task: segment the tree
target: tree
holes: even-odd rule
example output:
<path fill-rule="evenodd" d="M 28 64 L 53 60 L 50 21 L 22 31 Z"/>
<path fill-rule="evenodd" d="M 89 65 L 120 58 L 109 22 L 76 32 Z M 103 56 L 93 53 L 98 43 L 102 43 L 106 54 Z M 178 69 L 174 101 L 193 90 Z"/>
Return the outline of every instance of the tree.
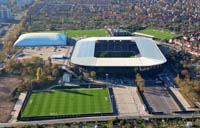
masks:
<path fill-rule="evenodd" d="M 11 59 L 7 61 L 6 64 L 6 68 L 5 68 L 7 73 L 13 73 L 20 70 L 20 66 L 16 59 Z"/>
<path fill-rule="evenodd" d="M 52 76 L 57 77 L 59 76 L 59 70 L 57 69 L 52 69 Z"/>
<path fill-rule="evenodd" d="M 95 71 L 91 71 L 90 74 L 90 76 L 94 79 L 96 79 L 96 72 Z"/>
<path fill-rule="evenodd" d="M 83 76 L 81 74 L 79 77 L 80 82 L 82 80 Z"/>
<path fill-rule="evenodd" d="M 175 79 L 174 77 L 174 80 L 178 86 L 179 86 L 179 85 L 181 81 L 181 80 L 178 74 Z"/>
<path fill-rule="evenodd" d="M 181 75 L 182 76 L 187 79 L 190 79 L 190 74 L 188 70 L 187 69 L 183 69 L 183 71 L 182 69 L 180 73 Z"/>
<path fill-rule="evenodd" d="M 36 75 L 37 77 L 37 81 L 39 81 L 42 73 L 42 69 L 39 67 L 38 66 Z"/>
<path fill-rule="evenodd" d="M 88 79 L 89 77 L 89 73 L 84 72 L 83 75 L 84 79 Z"/>
<path fill-rule="evenodd" d="M 49 56 L 48 59 L 49 65 L 52 65 L 52 60 Z"/>
<path fill-rule="evenodd" d="M 136 75 L 136 82 L 139 90 L 143 92 L 144 90 L 145 82 L 141 75 L 138 73 Z"/>

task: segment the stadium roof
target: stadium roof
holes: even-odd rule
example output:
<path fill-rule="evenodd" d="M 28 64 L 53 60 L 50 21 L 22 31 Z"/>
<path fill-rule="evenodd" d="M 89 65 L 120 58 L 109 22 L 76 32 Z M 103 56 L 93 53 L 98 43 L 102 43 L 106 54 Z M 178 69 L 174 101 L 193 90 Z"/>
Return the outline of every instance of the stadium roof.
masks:
<path fill-rule="evenodd" d="M 140 36 L 150 38 L 154 38 L 154 36 L 146 34 L 136 32 L 132 33 L 137 36 Z"/>
<path fill-rule="evenodd" d="M 66 45 L 66 42 L 67 38 L 64 34 L 56 33 L 27 33 L 29 34 L 25 34 L 21 35 L 15 43 L 14 46 L 24 47 L 27 46 L 51 46 Z"/>
<path fill-rule="evenodd" d="M 153 40 L 151 39 L 146 38 L 142 37 L 91 37 L 93 38 L 88 38 L 78 41 L 75 47 L 74 51 L 72 55 L 71 62 L 75 64 L 83 66 L 102 67 L 139 67 L 154 66 L 162 64 L 166 62 L 167 61 L 166 59 Z M 94 57 L 95 49 L 95 45 L 97 40 L 131 40 L 135 41 L 140 53 L 141 57 L 129 58 L 98 58 Z"/>

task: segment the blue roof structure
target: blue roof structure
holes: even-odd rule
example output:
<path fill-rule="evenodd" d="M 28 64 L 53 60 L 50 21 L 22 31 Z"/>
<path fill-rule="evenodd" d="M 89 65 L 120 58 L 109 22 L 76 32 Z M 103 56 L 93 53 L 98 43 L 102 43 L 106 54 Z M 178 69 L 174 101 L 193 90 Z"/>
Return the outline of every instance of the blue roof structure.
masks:
<path fill-rule="evenodd" d="M 14 46 L 22 47 L 35 46 L 62 46 L 67 44 L 67 38 L 64 34 L 56 33 L 27 33 L 29 34 L 25 34 L 21 35 L 15 43 Z"/>
<path fill-rule="evenodd" d="M 141 67 L 154 66 L 163 64 L 168 61 L 166 59 L 160 50 L 152 39 L 141 37 L 93 37 L 84 39 L 78 41 L 74 49 L 74 51 L 71 58 L 71 62 L 74 64 L 83 66 L 100 67 Z M 135 42 L 139 50 L 141 56 L 140 57 L 130 58 L 97 58 L 94 56 L 95 52 L 95 45 L 97 40 L 131 40 Z"/>

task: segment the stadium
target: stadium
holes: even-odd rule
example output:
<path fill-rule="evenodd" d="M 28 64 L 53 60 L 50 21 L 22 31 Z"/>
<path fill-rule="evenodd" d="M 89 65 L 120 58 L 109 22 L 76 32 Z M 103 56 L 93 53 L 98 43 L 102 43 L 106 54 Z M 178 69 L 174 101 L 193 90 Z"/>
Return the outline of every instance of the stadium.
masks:
<path fill-rule="evenodd" d="M 132 71 L 136 69 L 143 70 L 155 69 L 158 67 L 162 67 L 160 66 L 168 61 L 166 59 L 158 47 L 152 39 L 141 37 L 92 37 L 90 38 L 82 39 L 77 42 L 72 55 L 71 59 L 71 63 L 77 66 L 81 66 L 82 68 L 90 70 L 103 71 L 117 71 L 127 69 L 127 71 Z"/>

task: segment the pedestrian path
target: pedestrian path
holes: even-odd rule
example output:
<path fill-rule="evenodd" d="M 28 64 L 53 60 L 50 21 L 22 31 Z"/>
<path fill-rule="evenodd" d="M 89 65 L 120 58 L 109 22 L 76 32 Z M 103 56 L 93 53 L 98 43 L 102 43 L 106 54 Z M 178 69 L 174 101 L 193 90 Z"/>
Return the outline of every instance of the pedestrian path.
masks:
<path fill-rule="evenodd" d="M 9 123 L 13 123 L 17 122 L 17 118 L 22 106 L 27 94 L 28 93 L 21 93 L 16 103 L 12 112 L 11 111 L 11 116 L 12 116 L 10 121 L 9 122 Z"/>

